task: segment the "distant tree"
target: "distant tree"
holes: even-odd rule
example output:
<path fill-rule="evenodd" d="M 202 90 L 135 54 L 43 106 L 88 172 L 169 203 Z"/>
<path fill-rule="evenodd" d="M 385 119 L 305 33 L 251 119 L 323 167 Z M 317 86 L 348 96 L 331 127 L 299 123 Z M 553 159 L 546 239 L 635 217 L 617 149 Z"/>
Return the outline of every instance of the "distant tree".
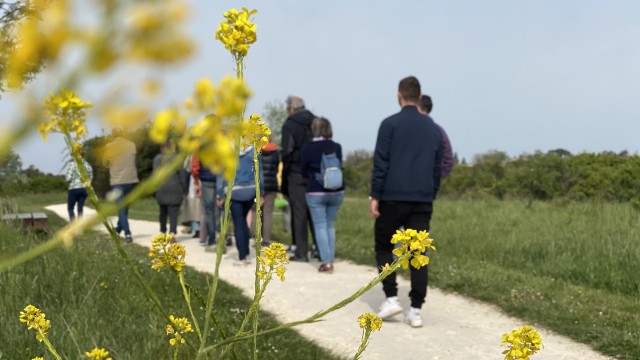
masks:
<path fill-rule="evenodd" d="M 343 170 L 345 186 L 351 194 L 358 194 L 365 195 L 370 192 L 370 185 L 373 162 L 373 154 L 371 151 L 363 150 L 357 150 L 347 154 L 343 164 Z"/>
<path fill-rule="evenodd" d="M 12 182 L 20 178 L 20 172 L 22 168 L 22 162 L 19 155 L 12 150 L 10 150 L 6 157 L 0 160 L 0 183 Z"/>
<path fill-rule="evenodd" d="M 552 150 L 551 150 L 546 153 L 550 155 L 555 155 L 560 157 L 561 158 L 567 158 L 571 156 L 573 154 L 567 150 L 560 148 Z"/>
<path fill-rule="evenodd" d="M 281 134 L 281 128 L 285 121 L 288 116 L 285 102 L 283 101 L 274 100 L 266 104 L 263 109 L 263 114 L 262 116 L 270 128 L 272 132 L 271 137 L 271 141 L 279 146 L 280 146 Z"/>
<path fill-rule="evenodd" d="M 16 49 L 21 46 L 18 42 L 16 29 L 20 22 L 29 16 L 33 16 L 34 13 L 30 6 L 30 1 L 25 0 L 11 1 L 6 1 L 0 0 L 0 42 L 1 46 L 0 57 L 0 92 L 5 92 L 7 84 L 6 72 L 10 54 Z M 30 70 L 25 74 L 24 81 L 27 82 L 33 79 L 38 72 L 42 69 L 43 63 L 30 64 Z"/>
<path fill-rule="evenodd" d="M 37 169 L 34 165 L 30 165 L 27 169 L 22 170 L 21 172 L 26 178 L 30 178 L 48 175 Z"/>

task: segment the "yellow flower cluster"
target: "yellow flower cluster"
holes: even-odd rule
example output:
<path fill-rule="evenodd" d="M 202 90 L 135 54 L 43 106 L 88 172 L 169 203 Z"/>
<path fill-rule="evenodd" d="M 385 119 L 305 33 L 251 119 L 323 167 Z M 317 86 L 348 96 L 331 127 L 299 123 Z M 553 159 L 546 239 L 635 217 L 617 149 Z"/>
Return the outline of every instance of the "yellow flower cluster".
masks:
<path fill-rule="evenodd" d="M 46 141 L 48 133 L 52 133 L 57 132 L 65 134 L 75 134 L 75 140 L 78 141 L 87 135 L 87 129 L 85 124 L 86 118 L 86 109 L 91 108 L 92 104 L 79 98 L 75 92 L 62 88 L 58 94 L 53 93 L 44 101 L 48 122 L 39 124 L 38 131 Z"/>
<path fill-rule="evenodd" d="M 382 319 L 374 314 L 370 313 L 365 313 L 360 315 L 358 319 L 359 324 L 360 328 L 370 331 L 380 330 L 382 325 Z"/>
<path fill-rule="evenodd" d="M 254 43 L 257 39 L 256 30 L 257 26 L 253 23 L 250 17 L 258 11 L 254 9 L 250 11 L 247 8 L 243 7 L 241 12 L 234 8 L 224 13 L 225 21 L 221 22 L 215 34 L 215 38 L 223 43 L 226 49 L 231 52 L 232 56 L 236 59 L 241 59 L 247 55 L 250 45 Z"/>
<path fill-rule="evenodd" d="M 110 358 L 109 356 L 109 352 L 102 348 L 94 348 L 92 351 L 84 353 L 89 359 L 94 360 L 112 360 L 111 356 Z"/>
<path fill-rule="evenodd" d="M 28 305 L 24 310 L 20 312 L 20 322 L 25 323 L 28 327 L 28 329 L 35 329 L 37 333 L 36 335 L 36 339 L 41 342 L 46 338 L 51 325 L 50 324 L 50 320 L 46 320 L 46 314 L 36 307 L 32 305 Z"/>
<path fill-rule="evenodd" d="M 249 146 L 254 146 L 260 152 L 262 148 L 268 144 L 269 140 L 269 135 L 271 134 L 271 130 L 261 118 L 259 114 L 253 114 L 242 123 L 242 141 L 241 145 L 243 149 Z"/>
<path fill-rule="evenodd" d="M 186 120 L 182 115 L 177 108 L 170 108 L 157 113 L 150 128 L 149 133 L 150 139 L 155 142 L 161 144 L 167 141 L 171 133 L 175 134 L 177 136 L 183 134 L 186 127 Z"/>
<path fill-rule="evenodd" d="M 193 52 L 193 45 L 188 35 L 180 32 L 178 26 L 187 19 L 187 6 L 181 0 L 158 0 L 152 1 L 138 2 L 128 10 L 127 18 L 129 19 L 125 37 L 125 52 L 131 59 L 145 61 L 149 60 L 159 63 L 173 63 L 186 57 Z"/>
<path fill-rule="evenodd" d="M 180 272 L 185 264 L 185 258 L 186 254 L 184 245 L 176 243 L 171 243 L 172 238 L 170 235 L 160 234 L 153 239 L 151 249 L 148 255 L 152 258 L 152 269 L 153 269 L 159 272 L 163 267 L 171 267 L 175 272 Z"/>
<path fill-rule="evenodd" d="M 405 269 L 407 269 L 410 261 L 411 266 L 418 269 L 429 264 L 429 256 L 424 255 L 427 249 L 437 250 L 432 244 L 433 240 L 429 237 L 429 233 L 426 231 L 418 231 L 411 229 L 407 229 L 405 230 L 397 230 L 391 240 L 391 244 L 401 244 L 393 250 L 393 253 L 399 257 L 408 252 L 409 252 L 413 255 L 409 258 L 405 259 L 400 265 Z"/>
<path fill-rule="evenodd" d="M 541 338 L 537 330 L 534 330 L 530 325 L 525 325 L 520 328 L 513 331 L 507 334 L 502 334 L 502 342 L 501 346 L 507 346 L 507 349 L 502 352 L 505 356 L 505 360 L 529 360 L 531 356 L 535 354 L 543 346 Z"/>
<path fill-rule="evenodd" d="M 174 346 L 178 346 L 186 342 L 183 336 L 186 333 L 193 332 L 192 326 L 186 317 L 178 318 L 173 315 L 170 315 L 170 319 L 171 323 L 166 325 L 166 331 L 167 335 L 174 335 L 169 341 L 170 345 Z"/>
<path fill-rule="evenodd" d="M 286 269 L 284 265 L 290 263 L 286 253 L 286 249 L 283 244 L 274 242 L 261 250 L 261 255 L 258 260 L 260 267 L 257 274 L 261 279 L 265 279 L 266 277 L 271 275 L 274 271 L 281 281 L 285 281 L 285 276 L 284 276 Z"/>
<path fill-rule="evenodd" d="M 16 29 L 16 37 L 17 45 L 8 56 L 7 67 L 7 83 L 9 87 L 14 88 L 21 86 L 25 76 L 39 68 L 42 63 L 47 60 L 53 60 L 57 58 L 63 46 L 72 36 L 69 20 L 69 4 L 68 0 L 51 1 L 47 0 L 32 0 L 30 4 L 31 15 L 21 22 Z"/>
<path fill-rule="evenodd" d="M 44 358 L 42 357 L 36 357 L 31 360 L 44 360 Z"/>

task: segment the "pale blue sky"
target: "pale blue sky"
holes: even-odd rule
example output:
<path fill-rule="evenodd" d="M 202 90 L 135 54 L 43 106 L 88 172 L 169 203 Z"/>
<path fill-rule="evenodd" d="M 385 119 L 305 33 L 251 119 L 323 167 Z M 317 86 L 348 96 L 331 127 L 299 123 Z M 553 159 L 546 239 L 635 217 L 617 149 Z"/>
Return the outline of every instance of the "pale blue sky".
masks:
<path fill-rule="evenodd" d="M 396 95 L 398 80 L 414 74 L 434 101 L 433 119 L 445 128 L 459 157 L 471 160 L 474 155 L 493 149 L 504 151 L 513 156 L 526 152 L 564 148 L 572 152 L 629 151 L 636 154 L 640 149 L 640 1 L 556 0 L 517 1 L 507 0 L 401 1 L 332 1 L 313 2 L 294 0 L 250 1 L 204 1 L 194 1 L 190 28 L 198 39 L 199 53 L 183 68 L 165 70 L 166 93 L 156 107 L 180 101 L 189 94 L 195 81 L 206 76 L 217 82 L 225 74 L 233 73 L 233 61 L 213 35 L 224 11 L 232 7 L 257 7 L 258 41 L 251 49 L 246 62 L 245 78 L 255 94 L 248 107 L 248 113 L 261 112 L 265 102 L 284 99 L 288 94 L 301 95 L 313 112 L 332 120 L 336 140 L 348 151 L 373 148 L 380 120 L 399 110 Z M 27 140 L 17 148 L 26 166 L 32 164 L 45 171 L 58 172 L 62 165 L 62 137 L 53 135 L 44 150 L 39 139 Z M 12 96 L 0 98 L 0 124 L 6 124 L 13 117 Z M 94 120 L 91 130 L 96 135 L 100 126 Z"/>

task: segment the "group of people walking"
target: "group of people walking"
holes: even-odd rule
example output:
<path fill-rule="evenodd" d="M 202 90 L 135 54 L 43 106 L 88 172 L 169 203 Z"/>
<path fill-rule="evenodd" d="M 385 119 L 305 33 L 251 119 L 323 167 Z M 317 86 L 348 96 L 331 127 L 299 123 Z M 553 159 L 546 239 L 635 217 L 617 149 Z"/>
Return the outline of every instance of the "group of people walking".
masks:
<path fill-rule="evenodd" d="M 309 262 L 309 229 L 320 260 L 319 272 L 330 273 L 334 271 L 336 238 L 335 221 L 344 197 L 344 185 L 341 172 L 343 157 L 341 145 L 333 140 L 331 121 L 310 112 L 301 97 L 289 96 L 286 100 L 287 117 L 281 129 L 281 149 L 271 142 L 262 149 L 258 158 L 259 170 L 254 167 L 253 148 L 244 149 L 240 154 L 234 185 L 230 190 L 226 181 L 201 164 L 196 153 L 191 156 L 185 167 L 171 174 L 155 194 L 159 207 L 160 232 L 176 235 L 179 209 L 191 185 L 193 196 L 201 201 L 199 221 L 194 221 L 192 229 L 200 234 L 202 245 L 215 245 L 225 193 L 231 191 L 231 211 L 239 265 L 249 264 L 250 232 L 248 216 L 257 201 L 263 212 L 263 239 L 266 244 L 270 243 L 275 200 L 279 192 L 288 200 L 291 218 L 291 261 Z M 430 97 L 421 93 L 420 82 L 412 75 L 400 81 L 397 94 L 401 111 L 381 121 L 374 151 L 370 198 L 370 214 L 375 219 L 374 232 L 375 256 L 379 268 L 393 261 L 391 238 L 395 231 L 403 227 L 418 230 L 429 230 L 433 206 L 442 178 L 448 175 L 454 163 L 450 142 L 444 130 L 429 117 L 433 105 Z M 110 170 L 111 183 L 120 200 L 127 195 L 138 181 L 135 165 L 135 145 L 124 138 L 121 129 L 114 129 L 112 141 L 107 145 L 106 162 Z M 428 278 L 427 266 L 420 269 L 411 268 L 411 306 L 405 315 L 405 321 L 415 327 L 423 326 L 420 311 L 426 297 Z M 377 314 L 387 320 L 403 311 L 399 302 L 395 273 L 382 281 L 386 299 Z M 78 177 L 72 175 L 74 168 L 69 168 L 69 215 L 73 218 L 72 199 L 79 199 L 79 215 L 82 214 L 82 192 L 78 190 Z M 119 211 L 116 232 L 124 232 L 126 241 L 133 241 L 127 218 L 127 208 Z M 153 161 L 154 171 L 173 159 L 175 153 L 168 143 Z M 260 199 L 256 199 L 255 170 L 260 174 Z M 280 187 L 277 180 L 281 164 Z"/>

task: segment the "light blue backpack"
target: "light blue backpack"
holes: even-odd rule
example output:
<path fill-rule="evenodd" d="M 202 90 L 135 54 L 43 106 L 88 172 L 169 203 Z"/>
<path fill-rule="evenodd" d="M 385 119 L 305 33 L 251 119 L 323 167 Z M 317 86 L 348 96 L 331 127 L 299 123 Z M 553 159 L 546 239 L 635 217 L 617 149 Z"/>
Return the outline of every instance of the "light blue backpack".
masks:
<path fill-rule="evenodd" d="M 322 154 L 321 165 L 320 173 L 316 174 L 316 178 L 323 187 L 328 190 L 336 190 L 342 187 L 343 183 L 343 176 L 341 168 L 341 163 L 335 152 Z"/>

